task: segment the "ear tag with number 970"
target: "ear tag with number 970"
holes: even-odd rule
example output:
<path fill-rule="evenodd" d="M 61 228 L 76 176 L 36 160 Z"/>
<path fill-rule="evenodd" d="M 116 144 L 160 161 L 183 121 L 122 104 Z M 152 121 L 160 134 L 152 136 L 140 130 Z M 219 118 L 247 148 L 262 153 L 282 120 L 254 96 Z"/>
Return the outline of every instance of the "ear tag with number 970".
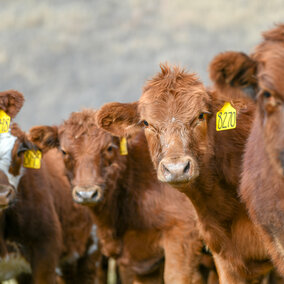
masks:
<path fill-rule="evenodd" d="M 0 110 L 0 133 L 7 133 L 9 131 L 10 123 L 11 119 L 9 115 L 8 115 L 2 110 Z"/>
<path fill-rule="evenodd" d="M 234 107 L 233 108 L 229 102 L 225 102 L 224 106 L 222 108 L 216 115 L 216 130 L 219 131 L 227 130 L 236 128 L 236 110 Z"/>
<path fill-rule="evenodd" d="M 127 143 L 127 139 L 124 137 L 122 137 L 120 141 L 120 154 L 123 155 L 128 155 Z"/>
<path fill-rule="evenodd" d="M 40 169 L 41 165 L 41 161 L 42 155 L 41 151 L 37 150 L 37 151 L 32 150 L 28 150 L 24 152 L 24 159 L 23 166 L 26 168 Z"/>

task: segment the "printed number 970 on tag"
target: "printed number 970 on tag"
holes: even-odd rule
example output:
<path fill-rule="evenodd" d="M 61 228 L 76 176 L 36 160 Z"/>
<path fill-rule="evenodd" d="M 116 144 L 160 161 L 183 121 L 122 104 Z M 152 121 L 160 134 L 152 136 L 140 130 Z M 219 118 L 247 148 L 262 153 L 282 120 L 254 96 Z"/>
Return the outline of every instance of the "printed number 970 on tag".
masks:
<path fill-rule="evenodd" d="M 227 130 L 236 128 L 236 109 L 232 107 L 230 103 L 228 102 L 226 102 L 222 108 L 216 115 L 216 130 L 219 131 Z"/>

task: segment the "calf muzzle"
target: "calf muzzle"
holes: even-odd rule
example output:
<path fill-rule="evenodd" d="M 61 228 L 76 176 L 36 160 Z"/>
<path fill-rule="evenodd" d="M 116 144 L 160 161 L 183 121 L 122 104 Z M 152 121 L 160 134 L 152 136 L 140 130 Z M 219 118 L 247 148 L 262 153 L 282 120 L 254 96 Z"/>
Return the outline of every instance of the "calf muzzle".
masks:
<path fill-rule="evenodd" d="M 6 185 L 0 184 L 0 210 L 5 208 L 9 206 L 14 201 L 16 197 L 16 193 L 15 188 L 11 185 Z"/>
<path fill-rule="evenodd" d="M 72 195 L 73 199 L 76 203 L 85 204 L 94 204 L 98 202 L 102 199 L 102 188 L 99 186 L 96 185 L 92 186 L 75 186 L 72 191 Z"/>
<path fill-rule="evenodd" d="M 188 183 L 192 177 L 194 172 L 192 159 L 188 156 L 184 156 L 186 157 L 170 158 L 164 158 L 159 164 L 157 172 L 158 176 L 158 179 L 163 182 L 174 184 L 177 184 Z"/>

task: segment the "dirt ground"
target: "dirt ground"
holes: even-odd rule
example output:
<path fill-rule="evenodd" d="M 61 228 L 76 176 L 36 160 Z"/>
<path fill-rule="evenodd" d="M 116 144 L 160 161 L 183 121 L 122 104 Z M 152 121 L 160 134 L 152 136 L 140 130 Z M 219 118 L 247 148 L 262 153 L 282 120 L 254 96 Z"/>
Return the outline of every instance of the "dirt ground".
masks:
<path fill-rule="evenodd" d="M 48 0 L 0 0 L 0 90 L 14 88 L 24 93 L 27 102 L 17 120 L 24 130 L 28 130 L 30 126 L 42 124 L 58 124 L 72 112 L 85 107 L 98 108 L 101 104 L 111 101 L 134 101 L 140 96 L 143 83 L 159 70 L 159 63 L 167 61 L 172 64 L 179 64 L 189 70 L 198 73 L 203 81 L 208 85 L 207 66 L 213 56 L 222 51 L 229 50 L 240 50 L 249 52 L 260 39 L 260 32 L 272 27 L 274 23 L 278 23 L 284 20 L 283 0 L 240 0 L 236 1 L 220 0 L 154 0 L 150 1 L 136 0 Z"/>

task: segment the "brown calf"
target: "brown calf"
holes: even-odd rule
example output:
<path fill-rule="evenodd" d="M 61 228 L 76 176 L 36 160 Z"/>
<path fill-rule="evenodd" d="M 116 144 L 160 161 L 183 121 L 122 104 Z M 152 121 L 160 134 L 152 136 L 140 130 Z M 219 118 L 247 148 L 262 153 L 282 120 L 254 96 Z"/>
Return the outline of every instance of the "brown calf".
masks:
<path fill-rule="evenodd" d="M 95 216 L 104 255 L 115 257 L 118 261 L 121 271 L 126 269 L 134 275 L 134 283 L 191 283 L 204 283 L 200 270 L 204 257 L 202 253 L 203 243 L 200 238 L 197 228 L 195 211 L 186 196 L 166 185 L 161 183 L 156 179 L 143 132 L 139 132 L 128 140 L 128 155 L 120 155 L 120 140 L 95 125 L 95 110 L 85 110 L 81 112 L 71 114 L 70 118 L 58 127 L 39 126 L 30 129 L 30 140 L 40 148 L 46 150 L 52 147 L 59 147 L 63 153 L 66 169 L 66 173 L 72 185 L 74 202 L 91 206 Z M 132 283 L 128 276 L 125 283 Z M 164 270 L 164 277 L 160 276 Z"/>
<path fill-rule="evenodd" d="M 241 179 L 240 193 L 242 198 L 246 204 L 250 217 L 258 227 L 265 240 L 267 246 L 276 266 L 284 276 L 284 169 L 284 83 L 283 79 L 284 73 L 284 25 L 279 25 L 274 29 L 263 34 L 264 40 L 255 50 L 251 57 L 246 56 L 246 60 L 251 67 L 250 69 L 247 63 L 241 66 L 237 63 L 244 55 L 237 52 L 232 52 L 219 55 L 214 62 L 222 61 L 225 69 L 229 66 L 231 74 L 241 73 L 244 74 L 244 79 L 248 82 L 253 78 L 257 79 L 257 86 L 258 90 L 254 96 L 257 106 L 256 114 L 248 141 L 244 158 L 242 180 Z M 230 74 L 229 78 L 225 80 L 228 88 L 242 88 L 242 81 L 235 85 L 230 82 Z M 212 65 L 212 71 L 217 73 L 221 70 L 215 69 Z M 234 58 L 229 55 L 234 53 Z"/>
<path fill-rule="evenodd" d="M 223 106 L 225 101 L 215 92 L 208 92 L 194 74 L 190 74 L 176 67 L 161 66 L 161 72 L 146 84 L 141 97 L 138 102 L 127 104 L 111 103 L 103 106 L 97 115 L 97 122 L 103 128 L 117 135 L 125 135 L 144 126 L 151 154 L 159 180 L 168 183 L 188 196 L 196 209 L 201 226 L 201 234 L 213 254 L 221 283 L 257 283 L 263 280 L 272 267 L 265 247 L 253 224 L 248 217 L 245 207 L 239 200 L 237 192 L 240 176 L 240 167 L 246 139 L 249 133 L 255 106 L 246 98 L 230 101 L 237 112 L 237 126 L 234 130 L 216 131 L 216 114 Z"/>
<path fill-rule="evenodd" d="M 5 209 L 1 211 L 1 224 L 0 228 L 1 234 L 0 281 L 6 280 L 13 277 L 17 277 L 19 283 L 40 283 L 56 284 L 56 272 L 64 279 L 65 283 L 95 283 L 96 266 L 101 256 L 98 249 L 98 241 L 96 235 L 96 227 L 90 210 L 74 203 L 71 196 L 69 183 L 64 174 L 64 166 L 61 154 L 57 151 L 51 151 L 42 159 L 40 169 L 23 168 L 23 153 L 29 146 L 24 133 L 14 124 L 8 132 L 0 134 L 0 188 L 13 191 L 16 197 L 12 204 L 8 201 Z M 14 91 L 8 91 L 0 94 L 0 108 L 13 118 L 15 114 L 22 106 L 17 101 L 23 101 L 23 95 Z M 3 121 L 1 116 L 0 125 L 1 130 Z"/>
<path fill-rule="evenodd" d="M 16 194 L 16 190 L 14 186 L 10 185 L 7 175 L 12 179 L 13 179 L 10 173 L 6 171 L 7 163 L 10 163 L 11 158 L 10 157 L 10 152 L 7 152 L 7 146 L 10 143 L 14 143 L 15 138 L 11 137 L 6 133 L 1 133 L 0 136 L 1 143 L 0 152 L 1 161 L 0 164 L 0 215 L 3 209 L 7 208 L 11 203 L 15 201 Z M 22 107 L 24 102 L 24 98 L 21 93 L 14 90 L 7 90 L 9 91 L 0 92 L 0 110 L 5 109 L 11 120 L 15 117 Z M 0 117 L 0 128 L 1 132 L 7 130 L 8 124 L 7 119 Z M 16 179 L 14 183 L 17 183 Z M 9 108 L 6 107 L 9 106 Z"/>

